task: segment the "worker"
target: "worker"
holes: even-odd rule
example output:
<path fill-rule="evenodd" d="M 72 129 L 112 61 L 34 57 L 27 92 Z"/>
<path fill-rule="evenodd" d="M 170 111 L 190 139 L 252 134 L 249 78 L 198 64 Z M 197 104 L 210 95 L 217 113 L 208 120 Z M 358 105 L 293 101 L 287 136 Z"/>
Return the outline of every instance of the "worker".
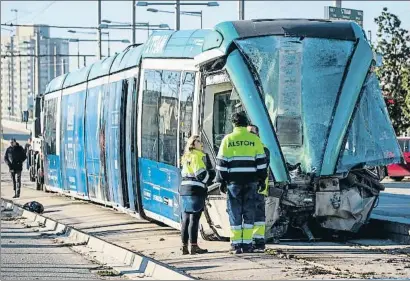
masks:
<path fill-rule="evenodd" d="M 198 231 L 200 218 L 205 206 L 205 201 L 207 194 L 207 185 L 214 179 L 208 174 L 206 162 L 207 157 L 203 150 L 203 144 L 198 136 L 194 135 L 188 139 L 181 162 L 182 166 L 182 180 L 179 192 L 180 194 L 182 210 L 182 225 L 181 230 L 182 248 L 181 250 L 183 255 L 189 254 L 188 247 L 188 240 L 190 240 L 191 246 L 190 250 L 191 255 L 208 253 L 207 249 L 201 249 L 198 245 Z"/>
<path fill-rule="evenodd" d="M 231 231 L 231 248 L 230 252 L 236 254 L 253 252 L 252 239 L 254 223 L 256 190 L 259 182 L 265 179 L 267 166 L 266 163 L 266 156 L 264 150 L 263 145 L 258 136 L 250 133 L 247 131 L 248 120 L 244 112 L 232 114 L 232 122 L 234 127 L 233 132 L 224 137 L 220 146 L 217 158 L 217 164 L 216 168 L 217 172 L 216 181 L 220 183 L 221 192 L 227 193 L 227 209 L 229 216 Z"/>
<path fill-rule="evenodd" d="M 267 170 L 266 176 L 264 181 L 259 182 L 255 202 L 256 206 L 255 217 L 255 221 L 253 231 L 253 247 L 254 251 L 265 251 L 265 228 L 266 224 L 265 207 L 265 198 L 268 194 L 269 189 L 268 188 L 268 168 Z M 248 125 L 248 131 L 258 136 L 259 138 L 259 128 L 255 125 Z M 264 151 L 266 156 L 267 162 L 267 166 L 269 169 L 270 152 L 268 148 L 264 147 Z"/>

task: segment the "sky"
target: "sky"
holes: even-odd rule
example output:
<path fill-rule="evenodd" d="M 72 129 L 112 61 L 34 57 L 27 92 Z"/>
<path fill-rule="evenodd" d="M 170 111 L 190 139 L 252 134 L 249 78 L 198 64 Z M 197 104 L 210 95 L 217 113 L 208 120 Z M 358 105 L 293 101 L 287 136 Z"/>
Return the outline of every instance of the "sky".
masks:
<path fill-rule="evenodd" d="M 17 19 L 19 24 L 41 24 L 71 26 L 97 26 L 98 20 L 97 1 L 1 1 L 1 23 L 16 23 L 16 13 L 10 10 L 18 9 Z M 324 12 L 325 6 L 334 6 L 334 1 L 249 1 L 245 5 L 245 19 L 270 18 L 324 18 Z M 364 15 L 364 30 L 371 30 L 374 41 L 377 30 L 374 18 L 381 14 L 383 7 L 387 7 L 389 11 L 395 14 L 401 19 L 403 28 L 410 30 L 410 1 L 388 1 L 343 1 L 341 7 L 362 10 Z M 236 20 L 238 16 L 237 1 L 224 1 L 218 1 L 220 7 L 190 6 L 185 5 L 181 7 L 181 11 L 196 11 L 203 10 L 203 27 L 211 29 L 218 23 L 224 21 Z M 131 22 L 132 16 L 132 1 L 102 1 L 102 19 L 123 22 Z M 154 13 L 146 11 L 147 7 L 136 7 L 136 22 L 148 22 L 152 24 L 165 23 L 174 29 L 174 14 Z M 63 29 L 51 29 L 50 36 L 55 37 L 89 39 L 95 39 L 96 35 L 71 34 Z M 181 15 L 181 29 L 193 29 L 200 28 L 200 17 Z M 96 54 L 97 48 L 97 42 L 80 42 L 80 54 Z M 110 39 L 127 39 L 132 41 L 132 35 L 130 30 L 114 30 L 110 29 Z M 111 54 L 122 51 L 128 44 L 112 42 L 110 44 Z M 137 43 L 143 43 L 147 38 L 147 31 L 143 30 L 136 33 Z M 70 61 L 70 71 L 77 68 L 77 58 L 73 57 Z M 70 54 L 77 54 L 77 43 L 70 43 Z M 172 11 L 174 6 L 152 6 L 152 8 Z M 103 55 L 107 55 L 108 44 L 103 41 Z M 88 58 L 87 64 L 97 60 L 97 58 Z M 8 35 L 9 31 L 1 30 L 1 35 Z M 181 3 L 188 2 L 199 2 L 182 0 Z M 173 2 L 163 0 L 159 2 Z"/>

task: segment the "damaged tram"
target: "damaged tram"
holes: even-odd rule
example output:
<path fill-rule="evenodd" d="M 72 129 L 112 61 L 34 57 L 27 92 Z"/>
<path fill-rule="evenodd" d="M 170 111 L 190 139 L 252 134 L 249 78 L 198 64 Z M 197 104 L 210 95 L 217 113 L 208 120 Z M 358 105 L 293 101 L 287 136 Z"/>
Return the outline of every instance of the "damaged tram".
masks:
<path fill-rule="evenodd" d="M 393 163 L 400 163 L 403 158 L 382 97 L 377 78 L 373 72 L 374 62 L 372 51 L 362 29 L 355 23 L 338 21 L 295 19 L 261 19 L 220 23 L 212 30 L 178 31 L 156 31 L 142 46 L 132 46 L 121 53 L 50 81 L 44 96 L 44 127 L 45 189 L 59 192 L 101 203 L 178 228 L 180 224 L 180 213 L 178 189 L 180 178 L 179 162 L 185 142 L 191 134 L 201 134 L 206 151 L 214 162 L 222 138 L 233 130 L 230 117 L 235 111 L 245 111 L 252 122 L 260 128 L 261 139 L 271 152 L 269 184 L 269 195 L 266 200 L 266 239 L 278 239 L 284 236 L 290 227 L 302 229 L 309 239 L 315 238 L 309 226 L 315 225 L 322 229 L 355 232 L 366 223 L 383 187 L 380 183 L 380 167 Z M 210 186 L 205 212 L 201 222 L 201 234 L 206 239 L 225 239 L 230 236 L 225 196 L 214 186 Z"/>

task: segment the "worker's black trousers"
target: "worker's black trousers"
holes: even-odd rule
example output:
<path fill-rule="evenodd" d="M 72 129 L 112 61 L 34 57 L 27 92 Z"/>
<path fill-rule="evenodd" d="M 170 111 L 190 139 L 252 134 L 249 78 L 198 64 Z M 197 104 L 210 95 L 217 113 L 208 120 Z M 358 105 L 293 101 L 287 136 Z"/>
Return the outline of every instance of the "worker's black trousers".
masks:
<path fill-rule="evenodd" d="M 183 212 L 182 215 L 182 227 L 181 231 L 182 235 L 182 241 L 183 245 L 187 245 L 188 244 L 188 240 L 190 240 L 191 245 L 193 244 L 197 244 L 198 234 L 199 222 L 201 215 L 202 211 L 200 212 L 191 213 Z"/>
<path fill-rule="evenodd" d="M 15 192 L 15 196 L 18 197 L 20 196 L 21 182 L 21 171 L 13 171 L 12 173 L 11 171 L 11 176 L 13 184 L 13 187 Z"/>

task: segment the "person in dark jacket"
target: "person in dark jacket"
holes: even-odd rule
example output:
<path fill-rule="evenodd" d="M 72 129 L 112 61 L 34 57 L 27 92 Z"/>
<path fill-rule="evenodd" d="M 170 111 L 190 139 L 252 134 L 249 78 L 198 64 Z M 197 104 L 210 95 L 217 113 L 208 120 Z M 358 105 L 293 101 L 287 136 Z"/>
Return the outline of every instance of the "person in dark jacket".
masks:
<path fill-rule="evenodd" d="M 8 165 L 13 183 L 13 187 L 16 195 L 12 198 L 16 198 L 20 197 L 21 181 L 21 174 L 23 167 L 23 163 L 26 159 L 26 154 L 24 148 L 17 143 L 16 139 L 11 139 L 10 143 L 11 145 L 7 149 L 4 156 L 4 162 Z"/>
<path fill-rule="evenodd" d="M 207 186 L 212 180 L 208 168 L 210 165 L 209 160 L 203 150 L 203 145 L 199 137 L 195 135 L 188 139 L 181 162 L 182 166 L 182 181 L 179 191 L 181 200 L 182 222 L 181 232 L 182 248 L 182 254 L 184 255 L 189 254 L 188 247 L 188 240 L 190 240 L 191 246 L 191 255 L 198 254 L 203 254 L 209 252 L 205 249 L 201 249 L 197 244 L 199 224 L 200 218 L 205 206 L 205 200 L 207 196 Z"/>

